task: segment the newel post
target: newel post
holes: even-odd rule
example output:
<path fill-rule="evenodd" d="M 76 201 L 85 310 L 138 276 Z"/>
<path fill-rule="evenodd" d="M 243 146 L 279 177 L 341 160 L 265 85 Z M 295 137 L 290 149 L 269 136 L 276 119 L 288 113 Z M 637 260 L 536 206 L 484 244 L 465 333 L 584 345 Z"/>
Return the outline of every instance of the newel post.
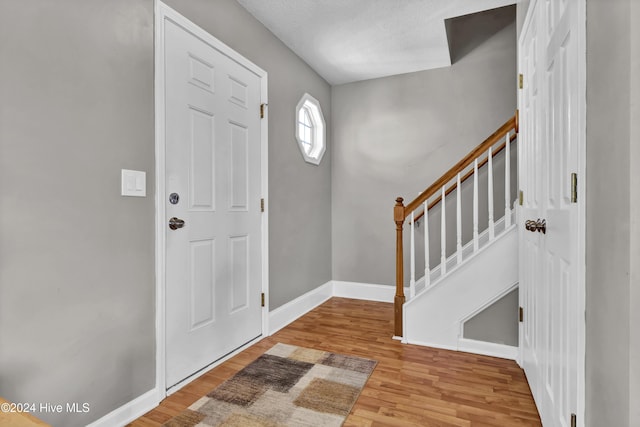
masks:
<path fill-rule="evenodd" d="M 403 227 L 405 219 L 405 210 L 402 197 L 397 197 L 394 209 L 394 220 L 396 224 L 396 292 L 394 300 L 394 335 L 400 338 L 403 334 L 403 305 L 405 301 L 404 290 L 403 263 Z"/>

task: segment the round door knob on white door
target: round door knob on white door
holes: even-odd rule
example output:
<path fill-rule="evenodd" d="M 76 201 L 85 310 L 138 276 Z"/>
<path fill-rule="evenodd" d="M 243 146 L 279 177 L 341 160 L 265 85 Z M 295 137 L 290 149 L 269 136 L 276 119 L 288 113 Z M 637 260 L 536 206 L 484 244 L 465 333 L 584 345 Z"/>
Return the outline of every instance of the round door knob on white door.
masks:
<path fill-rule="evenodd" d="M 169 221 L 169 228 L 173 230 L 179 229 L 184 227 L 185 221 L 176 217 L 172 217 Z"/>
<path fill-rule="evenodd" d="M 546 235 L 546 220 L 544 219 L 539 219 L 539 217 L 536 221 L 532 220 L 527 220 L 525 223 L 525 227 L 528 231 L 535 232 L 541 232 Z"/>

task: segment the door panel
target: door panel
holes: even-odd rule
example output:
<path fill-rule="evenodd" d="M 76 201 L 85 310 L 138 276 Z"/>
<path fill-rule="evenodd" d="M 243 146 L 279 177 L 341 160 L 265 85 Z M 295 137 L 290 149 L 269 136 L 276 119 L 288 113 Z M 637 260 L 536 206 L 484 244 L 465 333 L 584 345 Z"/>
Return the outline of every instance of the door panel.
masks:
<path fill-rule="evenodd" d="M 190 150 L 191 154 L 190 159 L 189 196 L 190 208 L 193 210 L 214 211 L 215 191 L 214 122 L 214 116 L 209 113 L 197 110 L 193 106 L 189 106 L 190 122 Z"/>
<path fill-rule="evenodd" d="M 230 198 L 229 209 L 239 211 L 248 211 L 248 195 L 249 173 L 249 161 L 248 157 L 249 153 L 248 146 L 248 130 L 243 126 L 233 123 L 229 123 L 230 132 L 231 138 L 229 139 L 230 143 L 231 160 L 230 165 L 231 168 L 229 180 Z"/>
<path fill-rule="evenodd" d="M 525 30 L 521 52 L 520 67 L 526 78 L 520 97 L 520 114 L 522 121 L 519 134 L 520 172 L 520 187 L 523 194 L 523 202 L 521 210 L 523 220 L 540 218 L 540 191 L 541 187 L 540 154 L 540 96 L 538 80 L 539 76 L 537 59 L 539 46 L 538 16 L 534 15 L 530 24 Z M 540 238 L 537 233 L 530 233 L 520 226 L 520 264 L 521 268 L 520 289 L 521 306 L 525 308 L 521 337 L 522 361 L 525 372 L 535 372 L 539 370 L 540 356 L 538 352 L 540 348 L 539 339 L 542 318 L 540 314 L 542 288 L 538 285 L 541 281 L 541 272 L 537 263 L 531 261 L 540 258 L 539 242 Z M 528 380 L 532 390 L 537 388 L 538 376 L 528 374 Z"/>
<path fill-rule="evenodd" d="M 548 229 L 545 238 L 544 250 L 549 270 L 548 280 L 550 317 L 552 336 L 546 359 L 548 373 L 543 393 L 544 420 L 548 420 L 549 424 L 569 427 L 571 413 L 576 413 L 577 397 L 571 384 L 576 384 L 575 369 L 570 368 L 576 365 L 577 333 L 572 328 L 572 321 L 577 315 L 574 304 L 577 284 L 576 263 L 572 256 L 572 247 L 578 240 L 577 229 L 572 226 L 577 220 L 577 210 L 571 202 L 570 175 L 576 170 L 577 162 L 572 148 L 577 142 L 571 128 L 574 121 L 572 114 L 577 109 L 572 94 L 577 88 L 572 83 L 577 71 L 576 67 L 577 47 L 572 33 L 574 21 L 572 16 L 573 8 L 566 4 L 547 2 L 547 6 L 552 7 L 555 12 L 551 20 L 553 27 L 546 49 L 547 73 L 549 81 L 547 99 L 547 135 L 548 144 L 547 165 L 549 179 L 547 195 L 542 214 L 547 219 Z"/>
<path fill-rule="evenodd" d="M 215 289 L 216 285 L 215 276 L 215 239 L 209 239 L 209 240 L 190 242 L 190 278 L 189 282 L 190 286 L 191 308 L 191 332 L 195 329 L 209 324 L 215 321 Z"/>
<path fill-rule="evenodd" d="M 571 174 L 577 171 L 580 139 L 578 129 L 578 87 L 576 78 L 578 61 L 576 0 L 539 0 L 532 3 L 532 17 L 521 41 L 520 65 L 529 86 L 520 93 L 521 113 L 523 117 L 521 131 L 522 144 L 527 144 L 527 149 L 523 150 L 521 162 L 527 169 L 520 175 L 525 194 L 525 203 L 522 210 L 524 220 L 546 219 L 546 232 L 521 231 L 521 269 L 522 303 L 526 314 L 523 329 L 522 353 L 523 365 L 544 425 L 570 427 L 572 413 L 577 413 L 578 391 L 578 323 L 580 319 L 576 304 L 579 288 L 578 261 L 576 246 L 580 240 L 578 207 L 571 199 Z M 537 41 L 538 51 L 534 46 L 533 39 Z"/>
<path fill-rule="evenodd" d="M 246 235 L 242 236 L 234 236 L 229 238 L 229 262 L 231 269 L 231 279 L 229 283 L 230 290 L 229 294 L 231 298 L 230 309 L 231 313 L 247 308 L 249 305 L 249 276 L 248 272 L 249 268 L 249 237 Z"/>
<path fill-rule="evenodd" d="M 166 174 L 166 220 L 175 217 L 185 220 L 184 228 L 166 229 L 166 381 L 168 388 L 174 385 L 260 335 L 262 331 L 262 309 L 260 304 L 262 287 L 262 231 L 260 206 L 261 182 L 260 78 L 207 43 L 170 20 L 165 20 Z M 169 202 L 170 193 L 178 193 L 180 197 L 176 205 Z"/>

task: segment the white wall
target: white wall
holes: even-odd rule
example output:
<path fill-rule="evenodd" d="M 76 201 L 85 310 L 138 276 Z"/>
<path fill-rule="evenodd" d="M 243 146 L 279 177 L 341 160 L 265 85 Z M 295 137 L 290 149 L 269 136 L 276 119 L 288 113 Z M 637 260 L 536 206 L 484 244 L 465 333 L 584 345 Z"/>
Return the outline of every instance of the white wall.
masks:
<path fill-rule="evenodd" d="M 530 4 L 530 0 L 519 0 L 517 3 L 517 30 L 518 36 L 521 32 L 521 30 L 525 20 L 528 8 Z"/>

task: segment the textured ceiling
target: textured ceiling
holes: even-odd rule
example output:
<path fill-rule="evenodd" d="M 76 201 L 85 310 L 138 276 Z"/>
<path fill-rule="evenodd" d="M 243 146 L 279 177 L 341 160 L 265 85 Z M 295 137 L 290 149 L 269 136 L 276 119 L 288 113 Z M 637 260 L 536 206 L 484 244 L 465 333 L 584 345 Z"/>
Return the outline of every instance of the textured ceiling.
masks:
<path fill-rule="evenodd" d="M 451 61 L 444 20 L 507 5 L 514 4 L 517 0 L 236 0 L 332 85 L 447 66 L 451 65 Z"/>

